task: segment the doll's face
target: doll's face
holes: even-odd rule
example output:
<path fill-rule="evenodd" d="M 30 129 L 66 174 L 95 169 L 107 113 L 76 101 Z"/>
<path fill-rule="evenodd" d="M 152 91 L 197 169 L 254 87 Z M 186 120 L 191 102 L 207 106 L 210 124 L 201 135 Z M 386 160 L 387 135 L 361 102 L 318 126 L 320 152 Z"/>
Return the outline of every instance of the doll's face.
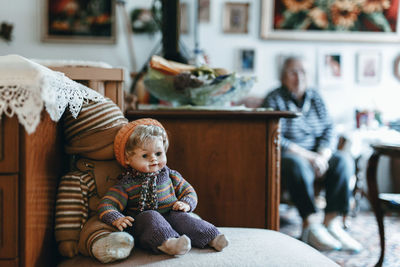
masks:
<path fill-rule="evenodd" d="M 155 172 L 161 169 L 166 165 L 167 161 L 166 154 L 164 149 L 163 142 L 161 137 L 155 137 L 150 139 L 146 142 L 140 146 L 136 147 L 130 155 L 127 155 L 125 163 L 140 172 L 146 173 Z"/>

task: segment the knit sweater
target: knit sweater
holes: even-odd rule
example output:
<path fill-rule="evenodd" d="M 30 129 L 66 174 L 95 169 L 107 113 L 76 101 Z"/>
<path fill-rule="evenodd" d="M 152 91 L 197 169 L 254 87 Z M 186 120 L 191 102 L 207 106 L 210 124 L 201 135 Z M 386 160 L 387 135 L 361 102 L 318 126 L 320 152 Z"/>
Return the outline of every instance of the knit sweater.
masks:
<path fill-rule="evenodd" d="M 315 90 L 310 89 L 306 90 L 304 100 L 302 103 L 298 101 L 294 95 L 290 93 L 286 87 L 281 87 L 269 93 L 264 100 L 262 106 L 272 108 L 275 110 L 281 110 L 297 112 L 301 112 L 303 115 L 292 119 L 281 119 L 281 142 L 282 150 L 284 151 L 289 147 L 291 143 L 295 143 L 308 150 L 317 151 L 324 148 L 334 149 L 335 145 L 334 138 L 333 123 L 323 100 L 319 93 Z"/>
<path fill-rule="evenodd" d="M 97 194 L 96 187 L 93 175 L 90 172 L 74 171 L 62 176 L 58 189 L 56 204 L 55 225 L 55 235 L 57 242 L 71 240 L 78 241 L 82 227 L 86 222 L 89 216 L 89 199 L 92 195 Z"/>
<path fill-rule="evenodd" d="M 142 187 L 141 180 L 131 176 L 124 176 L 117 184 L 110 188 L 106 194 L 102 199 L 98 207 L 99 217 L 102 221 L 110 225 L 116 220 L 121 217 L 130 216 L 134 217 L 140 213 L 139 208 L 139 203 Z M 157 194 L 158 204 L 157 211 L 161 213 L 165 213 L 171 210 L 175 202 L 179 200 L 187 203 L 190 207 L 190 211 L 194 210 L 197 204 L 197 195 L 193 187 L 183 178 L 179 172 L 170 169 L 166 166 L 161 170 L 156 179 L 157 187 Z"/>

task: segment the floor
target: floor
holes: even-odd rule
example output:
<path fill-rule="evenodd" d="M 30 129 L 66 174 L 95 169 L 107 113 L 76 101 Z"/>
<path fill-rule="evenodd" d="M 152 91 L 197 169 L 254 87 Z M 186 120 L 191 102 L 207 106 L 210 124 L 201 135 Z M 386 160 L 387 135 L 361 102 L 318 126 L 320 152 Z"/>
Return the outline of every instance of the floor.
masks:
<path fill-rule="evenodd" d="M 380 247 L 378 230 L 375 218 L 372 212 L 363 210 L 357 213 L 355 217 L 350 217 L 347 219 L 348 227 L 347 229 L 353 237 L 363 244 L 364 248 L 362 251 L 356 254 L 343 251 L 322 252 L 327 256 L 342 266 L 351 267 L 363 267 L 374 266 L 378 259 L 380 254 Z M 400 266 L 400 214 L 388 214 L 385 218 L 386 249 L 385 260 L 383 266 L 391 267 Z M 301 231 L 301 220 L 295 208 L 289 206 L 280 210 L 281 220 L 281 229 L 280 231 L 293 237 L 299 238 Z M 323 213 L 319 212 L 315 218 L 322 221 Z"/>

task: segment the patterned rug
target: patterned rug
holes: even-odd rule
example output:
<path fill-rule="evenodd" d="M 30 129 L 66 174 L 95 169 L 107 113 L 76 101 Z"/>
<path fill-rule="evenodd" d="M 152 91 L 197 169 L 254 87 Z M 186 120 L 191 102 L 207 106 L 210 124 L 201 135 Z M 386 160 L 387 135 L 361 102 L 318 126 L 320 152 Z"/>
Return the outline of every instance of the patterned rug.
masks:
<path fill-rule="evenodd" d="M 363 244 L 364 248 L 360 253 L 353 253 L 341 251 L 322 252 L 325 255 L 342 266 L 349 267 L 365 267 L 374 266 L 377 261 L 378 261 L 380 253 L 380 244 L 377 224 L 373 213 L 369 211 L 361 211 L 354 217 L 349 217 L 347 220 L 349 234 Z M 386 215 L 384 220 L 386 241 L 385 258 L 383 266 L 389 267 L 400 266 L 400 214 L 393 214 L 391 215 Z M 301 220 L 295 208 L 290 207 L 290 208 L 280 211 L 281 217 L 281 226 L 280 231 L 293 237 L 299 238 L 301 231 Z M 323 215 L 322 212 L 317 215 L 322 221 Z"/>

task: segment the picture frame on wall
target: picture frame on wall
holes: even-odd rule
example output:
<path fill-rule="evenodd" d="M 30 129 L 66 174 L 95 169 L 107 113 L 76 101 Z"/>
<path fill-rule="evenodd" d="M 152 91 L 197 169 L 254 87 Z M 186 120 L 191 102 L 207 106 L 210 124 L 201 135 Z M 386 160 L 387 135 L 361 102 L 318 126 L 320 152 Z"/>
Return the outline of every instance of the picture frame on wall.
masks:
<path fill-rule="evenodd" d="M 114 44 L 116 40 L 115 0 L 88 0 L 84 1 L 68 0 L 44 0 L 44 8 L 42 40 L 44 42 L 87 43 L 99 43 Z"/>
<path fill-rule="evenodd" d="M 238 68 L 237 67 L 238 71 L 243 73 L 245 72 L 250 73 L 255 71 L 255 65 L 256 53 L 255 49 L 251 48 L 243 48 L 238 50 L 238 60 L 237 64 Z"/>
<path fill-rule="evenodd" d="M 344 81 L 343 63 L 344 59 L 342 53 L 339 51 L 323 50 L 319 51 L 318 62 L 318 76 L 319 86 L 322 88 L 332 87 L 337 86 L 343 83 Z"/>
<path fill-rule="evenodd" d="M 198 21 L 202 23 L 202 22 L 206 23 L 210 22 L 210 0 L 197 0 L 198 2 Z"/>
<path fill-rule="evenodd" d="M 400 55 L 396 56 L 396 57 L 394 61 L 393 72 L 394 70 L 394 75 L 399 82 L 400 80 Z"/>
<path fill-rule="evenodd" d="M 381 78 L 381 53 L 378 51 L 362 51 L 357 54 L 356 65 L 357 63 L 357 79 L 356 79 L 359 84 L 370 85 L 379 83 Z"/>
<path fill-rule="evenodd" d="M 293 40 L 311 40 L 334 41 L 369 42 L 400 42 L 400 28 L 398 23 L 399 17 L 399 1 L 347 1 L 345 5 L 338 1 L 307 1 L 285 0 L 262 0 L 261 5 L 261 38 L 266 39 Z"/>
<path fill-rule="evenodd" d="M 241 3 L 229 2 L 225 3 L 223 13 L 224 11 L 223 18 L 223 33 L 248 33 L 248 29 L 249 9 L 250 3 Z"/>

